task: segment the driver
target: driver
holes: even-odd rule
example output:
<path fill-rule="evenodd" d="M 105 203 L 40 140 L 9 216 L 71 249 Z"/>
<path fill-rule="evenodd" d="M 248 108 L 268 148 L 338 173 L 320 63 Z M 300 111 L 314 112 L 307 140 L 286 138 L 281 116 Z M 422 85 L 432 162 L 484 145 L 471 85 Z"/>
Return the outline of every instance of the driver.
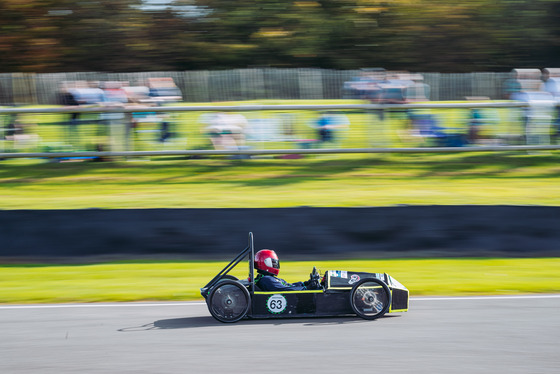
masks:
<path fill-rule="evenodd" d="M 310 279 L 309 281 L 301 282 L 297 282 L 292 284 L 288 283 L 284 280 L 277 277 L 279 273 L 280 265 L 278 257 L 273 250 L 263 249 L 255 254 L 254 262 L 254 266 L 258 273 L 258 274 L 255 280 L 256 285 L 263 291 L 293 291 L 306 290 L 321 289 L 321 287 L 318 280 Z"/>

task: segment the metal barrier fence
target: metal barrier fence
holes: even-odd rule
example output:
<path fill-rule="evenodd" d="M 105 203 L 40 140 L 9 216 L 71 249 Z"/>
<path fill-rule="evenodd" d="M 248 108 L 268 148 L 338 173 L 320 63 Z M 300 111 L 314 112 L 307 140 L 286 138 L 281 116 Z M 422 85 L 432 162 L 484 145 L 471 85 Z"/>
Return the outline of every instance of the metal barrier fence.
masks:
<path fill-rule="evenodd" d="M 491 102 L 474 103 L 380 104 L 294 105 L 162 106 L 21 108 L 0 108 L 0 159 L 28 157 L 66 159 L 88 158 L 187 155 L 195 156 L 230 155 L 235 158 L 246 158 L 259 155 L 280 155 L 286 158 L 295 158 L 305 154 L 343 153 L 432 152 L 515 151 L 538 149 L 560 149 L 559 125 L 555 105 L 545 106 L 519 102 Z"/>
<path fill-rule="evenodd" d="M 0 74 L 0 104 L 32 104 L 51 105 L 59 103 L 57 95 L 61 81 L 126 81 L 133 85 L 144 84 L 149 78 L 162 77 L 171 77 L 182 91 L 184 102 L 207 102 L 274 99 L 296 100 L 315 99 L 313 100 L 340 99 L 344 96 L 343 87 L 344 83 L 361 74 L 360 70 L 296 69 L 243 69 L 216 71 L 150 72 L 128 73 L 113 73 L 91 72 L 40 74 L 28 73 L 8 73 Z M 437 101 L 463 100 L 467 97 L 485 97 L 493 100 L 504 99 L 504 82 L 511 77 L 511 73 L 482 72 L 480 73 L 446 74 L 438 73 L 419 73 L 423 78 L 423 82 L 430 87 L 430 100 Z"/>

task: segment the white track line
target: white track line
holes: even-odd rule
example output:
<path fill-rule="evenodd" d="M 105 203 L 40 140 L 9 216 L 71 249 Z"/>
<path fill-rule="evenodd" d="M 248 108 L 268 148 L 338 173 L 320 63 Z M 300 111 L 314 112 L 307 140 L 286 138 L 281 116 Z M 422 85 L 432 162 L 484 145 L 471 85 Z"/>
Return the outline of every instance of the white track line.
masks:
<path fill-rule="evenodd" d="M 453 297 L 411 297 L 410 300 L 413 301 L 437 301 L 460 300 L 491 300 L 514 299 L 545 299 L 560 298 L 560 295 L 555 295 L 548 294 L 546 295 L 522 295 L 484 296 L 475 296 Z"/>
<path fill-rule="evenodd" d="M 123 302 L 121 303 L 108 304 L 102 303 L 74 304 L 43 304 L 21 305 L 0 305 L 0 310 L 5 309 L 42 309 L 65 308 L 100 308 L 123 307 L 155 307 L 178 306 L 194 306 L 207 305 L 203 302 L 188 302 L 166 303 L 145 303 Z"/>
<path fill-rule="evenodd" d="M 204 302 L 192 302 L 156 303 L 158 302 L 147 303 L 123 302 L 121 303 L 98 303 L 76 304 L 42 304 L 20 305 L 0 305 L 0 310 L 5 309 L 43 309 L 66 308 L 100 308 L 123 307 L 144 307 L 191 306 L 202 306 L 207 304 Z M 415 302 L 418 301 L 431 301 L 482 300 L 498 300 L 521 299 L 551 299 L 560 298 L 560 294 L 548 294 L 546 295 L 521 295 L 485 296 L 446 297 L 411 297 L 410 300 Z"/>

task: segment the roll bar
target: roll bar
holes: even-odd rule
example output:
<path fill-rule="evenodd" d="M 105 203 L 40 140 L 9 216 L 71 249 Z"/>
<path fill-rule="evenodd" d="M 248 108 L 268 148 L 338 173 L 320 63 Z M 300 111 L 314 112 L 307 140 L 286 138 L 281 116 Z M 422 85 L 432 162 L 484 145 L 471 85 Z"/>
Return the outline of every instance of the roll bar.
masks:
<path fill-rule="evenodd" d="M 207 284 L 200 290 L 204 297 L 204 292 L 215 285 L 222 277 L 228 273 L 240 262 L 249 254 L 249 279 L 251 287 L 250 289 L 253 290 L 254 288 L 254 244 L 253 233 L 249 232 L 248 240 L 248 244 L 246 248 L 241 252 L 227 265 Z"/>

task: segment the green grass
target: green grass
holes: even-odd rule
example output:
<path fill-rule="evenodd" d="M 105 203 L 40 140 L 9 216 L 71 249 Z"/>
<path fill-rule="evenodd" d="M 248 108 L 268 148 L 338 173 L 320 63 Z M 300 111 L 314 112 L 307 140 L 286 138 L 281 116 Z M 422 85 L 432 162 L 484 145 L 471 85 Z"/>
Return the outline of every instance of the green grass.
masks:
<path fill-rule="evenodd" d="M 463 204 L 560 205 L 558 185 L 560 158 L 557 153 L 530 155 L 519 153 L 500 154 L 477 153 L 467 154 L 318 156 L 295 160 L 261 159 L 238 161 L 224 159 L 184 160 L 159 159 L 147 162 L 73 163 L 54 164 L 36 160 L 0 161 L 0 209 L 150 208 L 283 207 L 308 206 L 376 206 L 403 204 Z M 5 265 L 0 268 L 0 303 L 128 301 L 139 300 L 195 300 L 199 298 L 198 290 L 225 264 L 196 262 L 155 262 L 151 263 L 122 263 L 87 265 L 35 266 Z M 291 263 L 284 263 L 281 275 L 290 281 L 306 279 L 312 266 L 316 265 L 322 270 L 334 269 L 388 272 L 408 287 L 413 295 L 456 295 L 560 292 L 560 258 L 546 259 L 410 259 Z M 238 276 L 245 276 L 246 269 L 242 269 Z"/>
<path fill-rule="evenodd" d="M 0 265 L 0 303 L 85 302 L 162 300 L 201 300 L 199 290 L 227 263 L 217 262 L 130 262 L 84 265 Z M 287 262 L 283 264 L 281 276 L 291 282 L 307 279 L 312 266 L 317 266 L 323 273 L 327 270 L 347 270 L 373 272 L 386 272 L 401 282 L 409 289 L 412 296 L 429 295 L 469 295 L 547 293 L 560 293 L 560 258 L 522 259 L 407 259 L 304 262 Z M 241 263 L 232 273 L 240 278 L 247 278 L 247 266 Z"/>
<path fill-rule="evenodd" d="M 320 155 L 291 160 L 268 158 L 245 160 L 232 160 L 222 157 L 204 159 L 152 158 L 97 163 L 81 162 L 52 163 L 35 159 L 0 161 L 0 209 L 8 209 L 248 208 L 313 206 L 318 207 L 357 207 L 364 206 L 477 204 L 482 205 L 541 205 L 560 206 L 560 152 L 525 153 L 504 153 L 429 154 Z M 194 300 L 199 298 L 198 290 L 225 264 L 212 262 L 137 262 L 85 265 L 0 265 L 0 303 L 123 301 L 146 300 Z M 289 281 L 306 279 L 313 264 L 323 270 L 334 269 L 388 272 L 408 287 L 413 295 L 461 295 L 560 292 L 560 258 L 545 259 L 409 259 L 320 262 L 285 262 L 281 274 Z M 350 114 L 352 135 L 343 139 L 343 147 L 368 147 L 378 140 L 371 126 L 371 118 L 363 114 Z M 59 126 L 46 124 L 64 120 L 62 115 L 30 116 L 28 122 L 35 122 L 43 143 L 57 147 L 60 140 L 69 135 Z M 183 136 L 190 140 L 187 148 L 196 149 L 206 145 L 197 120 L 200 113 L 180 113 L 174 118 Z M 400 137 L 406 123 L 396 115 L 389 119 L 390 131 L 383 135 L 385 144 L 413 146 Z M 497 111 L 494 117 L 499 119 L 491 131 L 505 133 L 512 132 L 506 112 Z M 312 112 L 298 113 L 297 120 L 301 136 L 312 135 L 311 128 L 305 124 L 315 116 Z M 93 126 L 83 125 L 82 138 L 89 142 L 107 137 Z M 446 112 L 448 126 L 465 126 L 466 112 Z M 150 148 L 150 142 L 139 141 L 138 146 Z M 243 269 L 237 276 L 245 276 Z M 86 150 L 91 145 L 81 144 Z"/>
<path fill-rule="evenodd" d="M 233 160 L 218 158 L 195 160 L 155 158 L 151 161 L 119 161 L 103 163 L 50 163 L 40 160 L 0 160 L 0 209 L 73 209 L 96 208 L 248 208 L 309 206 L 350 207 L 363 206 L 476 204 L 483 205 L 560 205 L 560 190 L 558 186 L 560 174 L 560 152 L 534 154 L 508 153 L 431 154 L 333 155 L 311 156 L 297 160 L 267 159 Z"/>

